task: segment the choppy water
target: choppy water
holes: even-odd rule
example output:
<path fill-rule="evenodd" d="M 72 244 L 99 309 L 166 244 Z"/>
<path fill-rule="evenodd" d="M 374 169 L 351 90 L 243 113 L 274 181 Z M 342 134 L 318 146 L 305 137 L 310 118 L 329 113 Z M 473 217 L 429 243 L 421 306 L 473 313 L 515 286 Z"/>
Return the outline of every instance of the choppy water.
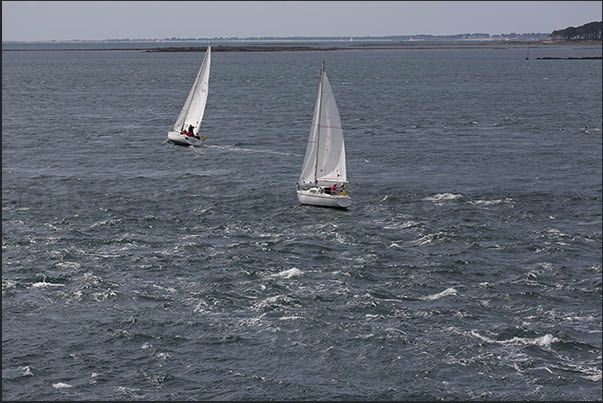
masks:
<path fill-rule="evenodd" d="M 202 130 L 209 146 L 195 149 L 164 144 L 204 55 L 198 53 L 90 52 L 2 52 L 2 399 L 103 400 L 347 399 L 602 400 L 602 293 L 602 72 L 600 60 L 525 60 L 525 50 L 506 48 L 213 54 L 209 98 Z M 343 211 L 299 205 L 294 191 L 310 126 L 322 58 L 338 103 L 345 135 L 352 207 Z M 600 55 L 601 50 L 571 47 L 532 51 L 529 56 Z"/>

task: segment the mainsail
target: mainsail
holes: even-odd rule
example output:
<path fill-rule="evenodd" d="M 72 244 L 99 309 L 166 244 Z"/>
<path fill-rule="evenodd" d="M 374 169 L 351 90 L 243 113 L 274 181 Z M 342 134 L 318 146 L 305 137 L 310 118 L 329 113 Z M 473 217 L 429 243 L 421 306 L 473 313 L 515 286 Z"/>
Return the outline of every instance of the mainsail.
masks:
<path fill-rule="evenodd" d="M 208 46 L 205 55 L 204 60 L 201 66 L 183 107 L 172 129 L 178 132 L 183 129 L 187 129 L 191 124 L 194 128 L 194 134 L 198 133 L 200 124 L 203 117 L 208 95 L 209 77 L 211 58 L 211 46 Z"/>
<path fill-rule="evenodd" d="M 344 137 L 338 110 L 332 89 L 325 70 L 321 68 L 321 79 L 316 103 L 301 174 L 298 184 L 310 184 L 327 185 L 347 182 Z"/>

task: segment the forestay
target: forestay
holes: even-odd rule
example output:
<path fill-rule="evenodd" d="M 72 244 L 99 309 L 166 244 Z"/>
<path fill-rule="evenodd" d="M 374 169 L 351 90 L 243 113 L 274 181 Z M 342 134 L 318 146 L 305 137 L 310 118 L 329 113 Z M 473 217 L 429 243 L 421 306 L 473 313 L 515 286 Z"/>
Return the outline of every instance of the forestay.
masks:
<path fill-rule="evenodd" d="M 299 184 L 317 184 L 323 186 L 335 183 L 347 183 L 344 137 L 338 110 L 332 90 L 326 73 L 323 69 L 321 77 L 318 94 L 301 174 L 299 180 Z"/>

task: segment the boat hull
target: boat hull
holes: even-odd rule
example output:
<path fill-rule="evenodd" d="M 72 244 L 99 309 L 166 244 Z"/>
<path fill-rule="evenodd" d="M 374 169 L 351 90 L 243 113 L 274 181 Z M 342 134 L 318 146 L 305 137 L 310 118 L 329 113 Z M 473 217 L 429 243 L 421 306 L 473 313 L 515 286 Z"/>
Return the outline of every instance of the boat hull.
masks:
<path fill-rule="evenodd" d="M 345 195 L 332 195 L 325 193 L 320 193 L 314 188 L 310 189 L 304 190 L 297 190 L 297 195 L 298 199 L 301 204 L 328 207 L 340 208 L 345 209 L 351 205 L 351 200 L 350 196 Z"/>
<path fill-rule="evenodd" d="M 177 145 L 188 146 L 199 146 L 202 144 L 202 140 L 191 136 L 183 135 L 178 132 L 174 131 L 170 131 L 168 134 L 168 141 L 172 143 Z"/>

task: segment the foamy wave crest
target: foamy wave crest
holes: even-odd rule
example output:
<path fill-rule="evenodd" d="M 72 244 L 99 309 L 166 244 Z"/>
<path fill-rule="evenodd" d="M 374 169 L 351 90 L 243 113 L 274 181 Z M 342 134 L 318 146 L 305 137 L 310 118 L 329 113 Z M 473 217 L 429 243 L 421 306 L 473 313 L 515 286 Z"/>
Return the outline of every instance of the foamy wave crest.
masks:
<path fill-rule="evenodd" d="M 37 288 L 59 287 L 64 287 L 64 284 L 49 283 L 45 281 L 41 281 L 43 282 L 37 282 L 32 284 L 32 287 Z"/>
<path fill-rule="evenodd" d="M 560 342 L 561 340 L 549 334 L 539 337 L 532 339 L 528 338 L 514 337 L 508 340 L 494 340 L 482 335 L 475 331 L 471 331 L 470 334 L 475 337 L 479 338 L 479 339 L 489 343 L 496 344 L 506 345 L 525 346 L 533 345 L 541 347 L 550 348 L 552 343 Z"/>
<path fill-rule="evenodd" d="M 27 366 L 18 368 L 21 369 L 23 371 L 22 376 L 32 376 L 34 375 L 32 371 L 30 366 L 29 365 Z"/>
<path fill-rule="evenodd" d="M 398 223 L 391 225 L 385 226 L 382 228 L 387 229 L 403 229 L 416 226 L 419 224 L 417 222 L 410 220 L 412 221 L 409 221 Z"/>
<path fill-rule="evenodd" d="M 504 198 L 506 199 L 488 200 L 475 200 L 469 201 L 470 204 L 482 206 L 488 206 L 501 204 L 503 203 L 508 204 L 512 204 L 513 200 L 510 198 Z"/>
<path fill-rule="evenodd" d="M 279 273 L 273 274 L 272 277 L 277 277 L 287 279 L 295 277 L 298 277 L 303 275 L 302 271 L 294 267 L 292 268 Z"/>
<path fill-rule="evenodd" d="M 255 304 L 254 303 L 253 309 L 259 310 L 281 304 L 288 304 L 292 302 L 292 299 L 284 295 L 277 295 L 272 297 L 266 298 L 266 299 Z"/>
<path fill-rule="evenodd" d="M 436 300 L 443 297 L 450 296 L 455 296 L 457 295 L 457 291 L 453 288 L 449 288 L 439 293 L 431 295 L 421 298 L 423 300 Z"/>
<path fill-rule="evenodd" d="M 283 321 L 288 320 L 296 320 L 305 319 L 301 316 L 298 316 L 295 315 L 291 316 L 284 316 L 279 318 L 279 320 Z"/>
<path fill-rule="evenodd" d="M 64 269 L 78 269 L 82 266 L 79 263 L 75 262 L 59 262 L 55 264 L 58 267 Z"/>
<path fill-rule="evenodd" d="M 209 312 L 209 306 L 207 302 L 203 300 L 200 300 L 195 307 L 193 311 L 195 313 L 202 313 Z"/>
<path fill-rule="evenodd" d="M 16 288 L 17 282 L 13 280 L 4 280 L 3 278 L 2 283 L 2 288 L 3 290 L 12 288 Z"/>
<path fill-rule="evenodd" d="M 53 388 L 57 389 L 61 389 L 70 388 L 74 386 L 66 383 L 62 383 L 60 382 L 58 383 L 53 383 L 52 386 Z"/>
<path fill-rule="evenodd" d="M 162 352 L 157 354 L 157 357 L 163 360 L 166 360 L 171 357 L 171 354 L 164 352 Z"/>
<path fill-rule="evenodd" d="M 452 201 L 457 200 L 463 198 L 462 194 L 442 193 L 441 194 L 437 194 L 430 197 L 427 197 L 422 200 L 429 201 L 437 202 Z"/>
<path fill-rule="evenodd" d="M 166 291 L 170 293 L 176 293 L 176 289 L 175 289 L 171 287 L 165 287 L 153 284 L 152 287 L 153 287 L 160 290 Z"/>

